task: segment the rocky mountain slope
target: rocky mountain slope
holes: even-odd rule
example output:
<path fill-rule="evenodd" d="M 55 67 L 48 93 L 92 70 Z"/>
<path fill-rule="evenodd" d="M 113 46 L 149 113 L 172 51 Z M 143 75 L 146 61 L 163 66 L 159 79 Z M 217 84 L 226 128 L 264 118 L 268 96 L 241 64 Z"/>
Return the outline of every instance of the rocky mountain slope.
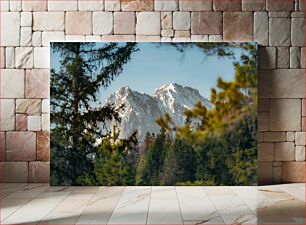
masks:
<path fill-rule="evenodd" d="M 171 84 L 165 85 L 155 90 L 152 95 L 137 92 L 132 90 L 128 87 L 123 87 L 118 90 L 107 99 L 107 103 L 111 103 L 118 107 L 123 104 L 125 105 L 124 109 L 120 113 L 122 120 L 120 124 L 112 122 L 109 126 L 117 125 L 121 131 L 120 137 L 124 138 L 129 136 L 136 130 L 138 130 L 139 140 L 143 140 L 147 132 L 154 133 L 158 133 L 160 129 L 156 122 L 159 117 L 165 115 L 166 112 L 169 113 L 175 123 L 179 125 L 183 125 L 185 120 L 184 114 L 184 110 L 192 108 L 199 100 L 210 109 L 212 107 L 208 99 L 204 98 L 199 92 L 199 91 L 190 87 L 184 87 L 175 83 Z"/>

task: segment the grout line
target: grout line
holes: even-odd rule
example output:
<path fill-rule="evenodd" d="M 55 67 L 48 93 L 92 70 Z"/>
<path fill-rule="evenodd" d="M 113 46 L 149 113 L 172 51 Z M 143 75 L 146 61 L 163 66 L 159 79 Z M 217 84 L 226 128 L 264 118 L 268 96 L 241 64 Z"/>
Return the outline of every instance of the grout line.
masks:
<path fill-rule="evenodd" d="M 231 189 L 235 194 L 245 205 L 245 207 L 246 205 L 248 209 L 249 208 L 251 212 L 253 212 L 257 220 L 258 223 L 257 213 L 258 205 L 256 204 L 256 211 L 252 210 L 249 206 L 244 200 L 244 199 L 237 194 L 235 190 L 231 187 Z M 254 186 L 256 190 L 257 195 L 258 193 L 259 192 L 257 188 L 258 188 L 258 186 Z M 266 197 L 264 195 L 264 197 L 266 201 Z M 256 203 L 257 203 L 257 197 L 256 199 Z"/>
<path fill-rule="evenodd" d="M 31 202 L 36 199 L 38 195 L 39 195 L 47 190 L 47 188 L 46 188 L 37 195 L 35 197 L 29 198 L 28 197 L 29 201 L 28 201 L 23 205 L 18 208 L 8 216 L 4 219 L 1 218 L 1 223 L 6 220 L 12 216 L 14 216 L 15 213 L 23 208 L 28 205 L 30 205 Z M 21 188 L 10 194 L 10 195 L 19 191 L 24 190 L 30 190 L 28 189 L 23 189 L 25 188 L 31 184 L 32 183 L 26 183 L 27 185 L 25 187 L 21 186 Z M 9 199 L 7 195 L 5 198 L 8 198 Z M 17 198 L 12 198 L 15 199 L 19 199 Z M 38 187 L 40 187 L 39 185 Z"/>
<path fill-rule="evenodd" d="M 106 223 L 107 224 L 108 224 L 113 215 L 116 208 L 120 200 L 124 194 L 126 187 L 125 185 L 123 190 L 124 191 L 122 191 L 120 196 L 117 201 L 114 207 L 111 215 L 108 219 Z"/>
<path fill-rule="evenodd" d="M 46 218 L 53 212 L 55 208 L 63 202 L 64 202 L 65 199 L 71 194 L 72 190 L 71 189 L 70 193 L 65 196 L 62 200 L 63 201 L 59 201 L 59 203 L 53 208 L 49 211 L 50 212 L 46 214 L 39 222 L 40 222 Z"/>
<path fill-rule="evenodd" d="M 204 186 L 202 187 L 204 191 L 207 195 L 208 199 L 209 199 L 211 204 L 212 204 L 214 208 L 216 213 L 217 213 L 219 217 L 223 222 L 225 224 L 226 224 L 223 218 L 217 209 L 211 198 L 209 194 L 206 190 Z"/>
<path fill-rule="evenodd" d="M 11 214 L 7 215 L 4 219 L 1 215 L 0 220 L 1 223 L 9 217 L 13 215 L 16 211 L 23 207 L 31 201 L 34 199 L 30 198 L 29 198 L 27 202 L 14 210 Z M 15 191 L 11 193 L 2 199 L 1 198 L 0 203 L 10 195 L 19 191 L 23 188 L 23 186 L 19 186 L 21 187 L 19 188 Z M 2 204 L 1 205 L 2 207 Z"/>
<path fill-rule="evenodd" d="M 147 213 L 146 220 L 146 224 L 148 224 L 148 219 L 150 207 L 151 200 L 152 186 L 150 188 L 149 201 Z"/>
<path fill-rule="evenodd" d="M 182 219 L 182 224 L 184 224 L 184 221 L 181 208 L 180 202 L 178 196 L 177 191 L 176 187 L 177 189 L 177 186 L 174 187 L 176 195 L 176 200 L 177 200 L 180 211 L 181 221 Z"/>
<path fill-rule="evenodd" d="M 94 198 L 97 193 L 99 189 L 99 186 L 98 186 L 95 193 L 92 195 L 92 197 L 85 202 L 86 205 L 79 215 L 75 223 L 76 224 L 77 224 L 80 218 L 89 205 L 87 204 L 91 202 L 90 201 Z"/>

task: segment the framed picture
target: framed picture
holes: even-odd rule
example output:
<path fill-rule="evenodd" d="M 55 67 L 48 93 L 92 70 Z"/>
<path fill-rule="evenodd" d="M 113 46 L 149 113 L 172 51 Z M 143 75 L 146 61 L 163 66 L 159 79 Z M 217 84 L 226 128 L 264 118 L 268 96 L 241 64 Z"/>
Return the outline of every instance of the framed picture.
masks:
<path fill-rule="evenodd" d="M 138 185 L 257 185 L 257 45 L 253 43 L 79 43 L 67 43 L 53 42 L 51 46 L 51 185 L 101 185 L 105 186 Z"/>

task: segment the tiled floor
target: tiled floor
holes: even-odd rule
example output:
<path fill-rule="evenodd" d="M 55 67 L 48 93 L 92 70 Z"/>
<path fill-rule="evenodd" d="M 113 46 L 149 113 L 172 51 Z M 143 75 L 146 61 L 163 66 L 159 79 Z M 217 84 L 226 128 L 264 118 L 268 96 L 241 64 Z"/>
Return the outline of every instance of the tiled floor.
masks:
<path fill-rule="evenodd" d="M 51 187 L 45 184 L 1 184 L 1 224 L 18 224 L 22 223 L 37 224 L 263 224 L 278 224 L 282 223 L 289 224 L 305 224 L 305 184 L 290 184 L 270 186 L 250 187 Z"/>

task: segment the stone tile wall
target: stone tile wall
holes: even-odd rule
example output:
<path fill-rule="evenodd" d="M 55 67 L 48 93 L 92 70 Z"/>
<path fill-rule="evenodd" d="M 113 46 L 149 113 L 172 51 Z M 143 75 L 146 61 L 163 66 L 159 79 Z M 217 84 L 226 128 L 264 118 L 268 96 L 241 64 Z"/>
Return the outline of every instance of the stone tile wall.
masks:
<path fill-rule="evenodd" d="M 259 79 L 258 160 L 259 182 L 262 184 L 288 182 L 305 182 L 305 128 L 306 123 L 304 70 L 305 66 L 304 19 L 304 0 L 104 0 L 1 0 L 0 79 L 0 163 L 2 174 L 1 179 L 5 182 L 48 182 L 49 178 L 49 69 L 49 41 L 133 41 L 174 42 L 178 41 L 189 42 L 255 41 L 260 44 Z"/>

